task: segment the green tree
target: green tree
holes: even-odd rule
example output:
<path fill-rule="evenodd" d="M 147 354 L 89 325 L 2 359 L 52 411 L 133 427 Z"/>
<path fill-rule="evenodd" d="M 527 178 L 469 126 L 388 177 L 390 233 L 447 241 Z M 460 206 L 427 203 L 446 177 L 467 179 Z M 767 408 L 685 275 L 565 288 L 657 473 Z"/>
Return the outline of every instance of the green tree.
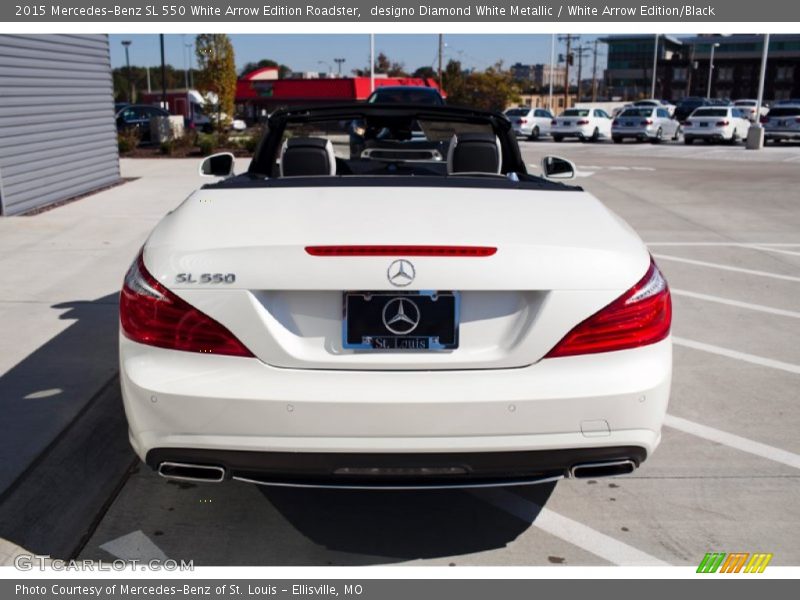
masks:
<path fill-rule="evenodd" d="M 422 78 L 437 79 L 437 71 L 433 67 L 429 66 L 423 66 L 418 68 L 414 71 L 412 76 L 416 78 Z"/>
<path fill-rule="evenodd" d="M 375 63 L 374 70 L 376 74 L 385 74 L 389 77 L 407 77 L 408 73 L 404 69 L 404 64 L 400 62 L 391 61 L 385 53 L 380 52 L 375 59 Z M 369 65 L 361 69 L 353 69 L 353 73 L 358 76 L 370 76 L 370 70 Z"/>
<path fill-rule="evenodd" d="M 249 73 L 258 69 L 266 67 L 278 67 L 278 76 L 282 79 L 288 77 L 291 73 L 291 69 L 286 65 L 282 64 L 270 59 L 262 59 L 257 62 L 248 62 L 243 68 L 240 73 L 240 77 L 243 77 Z"/>
<path fill-rule="evenodd" d="M 451 60 L 443 77 L 449 104 L 460 105 L 487 110 L 504 111 L 510 104 L 520 103 L 520 89 L 511 72 L 503 68 L 501 61 L 483 71 L 462 72 L 460 63 Z"/>
<path fill-rule="evenodd" d="M 223 123 L 223 113 L 226 117 L 224 120 L 229 121 L 234 111 L 237 77 L 234 50 L 229 37 L 225 34 L 199 34 L 196 39 L 195 46 L 200 70 L 197 80 L 198 88 L 212 105 L 216 108 L 218 114 L 217 126 L 220 131 L 225 131 L 228 123 Z"/>

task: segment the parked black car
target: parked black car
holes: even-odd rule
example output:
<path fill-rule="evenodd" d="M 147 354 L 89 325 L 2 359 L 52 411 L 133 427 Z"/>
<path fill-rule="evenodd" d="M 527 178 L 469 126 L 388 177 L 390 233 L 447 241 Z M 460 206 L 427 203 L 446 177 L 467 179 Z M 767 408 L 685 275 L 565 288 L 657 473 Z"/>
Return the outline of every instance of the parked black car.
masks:
<path fill-rule="evenodd" d="M 694 110 L 700 107 L 712 105 L 712 101 L 708 98 L 696 97 L 688 97 L 683 99 L 678 103 L 674 114 L 674 118 L 681 122 L 688 118 Z"/>
<path fill-rule="evenodd" d="M 374 90 L 367 99 L 367 103 L 417 104 L 432 105 L 443 105 L 446 103 L 437 89 L 423 86 L 383 86 Z"/>
<path fill-rule="evenodd" d="M 134 128 L 139 131 L 141 142 L 150 142 L 150 119 L 157 116 L 170 116 L 169 112 L 157 106 L 136 104 L 123 106 L 116 114 L 116 123 L 118 131 L 129 130 Z"/>

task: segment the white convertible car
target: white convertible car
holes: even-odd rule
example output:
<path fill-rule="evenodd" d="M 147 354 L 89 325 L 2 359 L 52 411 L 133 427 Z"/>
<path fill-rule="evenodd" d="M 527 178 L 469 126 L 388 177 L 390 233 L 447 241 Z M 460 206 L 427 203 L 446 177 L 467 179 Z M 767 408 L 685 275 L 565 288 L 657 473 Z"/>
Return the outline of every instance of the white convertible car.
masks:
<path fill-rule="evenodd" d="M 659 443 L 671 382 L 671 302 L 667 284 L 641 241 L 630 227 L 585 190 L 553 180 L 573 175 L 570 162 L 546 156 L 543 177 L 528 173 L 509 122 L 502 114 L 447 107 L 362 104 L 275 112 L 246 174 L 232 175 L 233 157 L 225 154 L 206 158 L 201 172 L 218 178 L 194 193 L 157 225 L 127 273 L 121 295 L 120 374 L 131 444 L 141 459 L 166 478 L 205 481 L 241 480 L 270 485 L 397 489 L 527 484 L 567 477 L 598 477 L 630 473 L 650 455 Z"/>

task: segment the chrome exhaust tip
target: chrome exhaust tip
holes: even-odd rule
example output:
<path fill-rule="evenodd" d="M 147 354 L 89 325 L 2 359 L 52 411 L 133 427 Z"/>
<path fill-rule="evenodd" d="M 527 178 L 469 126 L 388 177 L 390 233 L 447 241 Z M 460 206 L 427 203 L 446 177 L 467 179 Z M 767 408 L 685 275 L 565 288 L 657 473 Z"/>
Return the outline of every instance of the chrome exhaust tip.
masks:
<path fill-rule="evenodd" d="M 636 463 L 632 460 L 628 459 L 623 460 L 589 463 L 585 463 L 572 466 L 569 471 L 569 476 L 576 479 L 589 478 L 595 478 L 625 475 L 632 473 L 637 467 Z"/>
<path fill-rule="evenodd" d="M 223 467 L 215 465 L 204 465 L 187 463 L 169 462 L 161 462 L 158 467 L 158 474 L 162 477 L 172 480 L 198 482 L 211 482 L 215 483 L 222 482 L 225 478 L 226 471 Z"/>

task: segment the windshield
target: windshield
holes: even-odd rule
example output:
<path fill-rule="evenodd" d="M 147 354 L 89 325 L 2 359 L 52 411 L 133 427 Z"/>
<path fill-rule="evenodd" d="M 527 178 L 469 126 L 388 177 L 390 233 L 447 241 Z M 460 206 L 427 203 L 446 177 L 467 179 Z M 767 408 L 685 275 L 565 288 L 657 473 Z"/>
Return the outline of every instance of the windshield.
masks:
<path fill-rule="evenodd" d="M 564 111 L 561 115 L 563 117 L 585 117 L 589 115 L 589 109 L 569 109 Z"/>
<path fill-rule="evenodd" d="M 650 108 L 639 108 L 637 109 L 627 109 L 619 116 L 623 118 L 628 117 L 650 117 L 654 109 Z"/>
<path fill-rule="evenodd" d="M 800 107 L 781 107 L 771 109 L 768 114 L 769 117 L 779 117 L 796 116 L 800 116 Z"/>
<path fill-rule="evenodd" d="M 728 116 L 728 110 L 723 108 L 718 109 L 710 108 L 698 108 L 692 115 L 692 117 L 724 117 Z"/>
<path fill-rule="evenodd" d="M 505 115 L 514 117 L 523 116 L 527 116 L 529 112 L 529 109 L 513 109 L 506 111 Z"/>
<path fill-rule="evenodd" d="M 388 88 L 375 90 L 368 100 L 369 103 L 386 103 L 409 104 L 438 105 L 442 103 L 438 93 L 434 90 L 426 88 L 417 88 L 409 87 L 407 88 Z"/>

